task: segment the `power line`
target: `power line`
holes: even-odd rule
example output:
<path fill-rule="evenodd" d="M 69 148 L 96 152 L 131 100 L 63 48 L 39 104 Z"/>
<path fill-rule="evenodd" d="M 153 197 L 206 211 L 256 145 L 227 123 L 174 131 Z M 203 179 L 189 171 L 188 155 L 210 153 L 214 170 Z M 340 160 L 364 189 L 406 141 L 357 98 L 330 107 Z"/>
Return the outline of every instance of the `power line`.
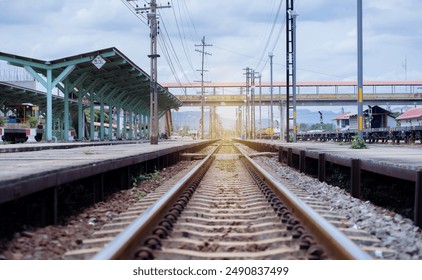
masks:
<path fill-rule="evenodd" d="M 138 5 L 133 6 L 130 2 L 135 1 L 137 0 L 121 0 L 121 1 L 138 19 L 146 25 L 148 26 L 147 19 L 144 15 L 137 12 L 136 13 L 136 8 L 139 8 Z"/>
<path fill-rule="evenodd" d="M 162 20 L 162 21 L 166 37 L 168 39 L 169 45 L 172 51 L 173 56 L 175 59 L 178 66 L 180 70 L 183 74 L 187 82 L 190 83 L 189 78 L 187 77 L 179 58 L 175 49 L 172 41 L 170 36 L 169 35 L 166 25 L 163 19 Z M 164 38 L 164 37 L 161 37 L 161 39 L 165 44 L 166 42 Z M 167 51 L 170 61 L 171 59 L 170 52 Z M 174 72 L 175 77 L 178 75 Z M 178 78 L 175 79 L 179 80 Z M 180 81 L 179 82 L 180 84 Z"/>
<path fill-rule="evenodd" d="M 183 0 L 184 6 L 187 14 L 192 26 L 193 26 L 193 29 L 195 33 L 196 37 L 199 37 L 198 33 L 196 29 L 196 27 L 192 19 L 192 17 L 189 11 L 188 6 L 186 3 L 187 2 Z M 194 42 L 194 38 L 190 32 L 191 36 L 191 38 Z"/>
<path fill-rule="evenodd" d="M 178 22 L 176 14 L 175 9 L 173 9 L 173 14 L 175 19 L 176 25 L 178 32 L 179 37 L 184 53 L 187 59 L 189 65 L 193 71 L 195 71 L 193 67 L 191 59 L 189 55 L 188 54 L 187 49 L 185 45 L 184 41 L 182 37 L 182 33 L 180 28 L 179 26 L 179 22 Z M 179 7 L 179 13 L 181 17 L 180 10 L 180 5 Z M 182 27 L 183 29 L 183 24 Z M 182 17 L 181 18 L 182 20 Z"/>
<path fill-rule="evenodd" d="M 277 10 L 272 26 L 270 33 L 268 37 L 264 48 L 261 56 L 259 60 L 259 64 L 255 67 L 255 69 L 259 69 L 259 67 L 264 57 L 267 52 L 269 44 L 273 35 L 274 30 L 279 16 L 283 1 L 284 0 L 280 0 L 280 3 L 277 9 Z"/>

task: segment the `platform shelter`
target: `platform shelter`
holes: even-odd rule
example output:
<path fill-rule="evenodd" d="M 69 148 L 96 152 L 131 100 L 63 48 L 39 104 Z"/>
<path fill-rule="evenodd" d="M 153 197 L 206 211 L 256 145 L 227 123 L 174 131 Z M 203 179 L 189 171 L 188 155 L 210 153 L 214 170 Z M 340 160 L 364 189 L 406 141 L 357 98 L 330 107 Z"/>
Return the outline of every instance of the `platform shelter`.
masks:
<path fill-rule="evenodd" d="M 69 140 L 70 120 L 70 107 L 73 100 L 77 102 L 77 133 L 79 141 L 85 139 L 83 106 L 89 105 L 91 116 L 94 116 L 94 103 L 100 104 L 101 118 L 100 139 L 104 140 L 104 111 L 105 105 L 116 112 L 125 111 L 123 123 L 129 123 L 129 138 L 136 138 L 138 134 L 136 130 L 139 126 L 135 122 L 142 122 L 145 126 L 148 122 L 150 111 L 150 76 L 128 58 L 115 47 L 48 61 L 14 55 L 0 52 L 0 60 L 6 61 L 11 65 L 25 68 L 46 90 L 45 96 L 39 102 L 45 104 L 46 128 L 46 140 L 50 142 L 53 138 L 53 118 L 63 119 L 64 140 Z M 158 113 L 161 118 L 167 110 L 178 108 L 182 105 L 180 101 L 166 89 L 158 84 Z M 64 99 L 53 99 L 53 88 L 59 88 Z M 120 138 L 122 131 L 120 124 L 120 114 L 117 114 L 117 126 L 116 137 Z M 94 122 L 91 120 L 89 132 L 92 141 L 94 133 Z M 112 124 L 109 123 L 109 135 L 112 135 Z M 108 118 L 111 123 L 112 118 Z"/>

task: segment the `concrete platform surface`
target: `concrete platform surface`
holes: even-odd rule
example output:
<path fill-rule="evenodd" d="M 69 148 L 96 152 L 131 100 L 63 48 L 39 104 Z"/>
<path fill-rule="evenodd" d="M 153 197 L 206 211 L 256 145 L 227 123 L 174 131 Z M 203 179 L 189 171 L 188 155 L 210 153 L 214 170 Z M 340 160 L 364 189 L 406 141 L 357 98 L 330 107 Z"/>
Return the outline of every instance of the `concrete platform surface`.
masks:
<path fill-rule="evenodd" d="M 0 153 L 0 203 L 6 201 L 10 200 L 15 197 L 19 197 L 48 187 L 55 186 L 75 180 L 131 165 L 152 159 L 156 159 L 158 156 L 165 155 L 202 145 L 210 141 L 195 140 L 197 141 L 173 141 L 161 142 L 157 145 L 150 145 L 149 143 L 137 144 L 128 144 L 101 146 L 86 146 L 74 148 L 56 149 L 52 149 L 24 152 Z M 47 146 L 51 146 L 51 144 L 43 144 Z"/>

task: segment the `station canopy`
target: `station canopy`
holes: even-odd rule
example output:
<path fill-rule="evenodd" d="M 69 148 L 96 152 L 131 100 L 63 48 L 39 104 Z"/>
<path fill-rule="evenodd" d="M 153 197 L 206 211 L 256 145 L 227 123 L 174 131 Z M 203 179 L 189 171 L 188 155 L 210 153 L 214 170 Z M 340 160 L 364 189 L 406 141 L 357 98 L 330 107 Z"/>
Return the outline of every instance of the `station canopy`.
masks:
<path fill-rule="evenodd" d="M 57 86 L 64 92 L 73 93 L 77 95 L 82 92 L 87 96 L 94 95 L 96 101 L 103 99 L 106 104 L 110 103 L 119 105 L 122 109 L 133 112 L 142 112 L 149 115 L 150 109 L 150 76 L 124 55 L 117 48 L 109 48 L 55 60 L 47 61 L 24 57 L 0 52 L 0 59 L 6 61 L 10 64 L 16 66 L 23 67 L 29 71 L 35 78 L 47 88 L 49 86 L 46 70 L 51 69 L 52 81 L 52 87 Z M 157 88 L 158 96 L 159 115 L 163 115 L 165 111 L 173 108 L 177 108 L 181 106 L 181 102 L 166 89 L 158 84 Z M 39 75 L 46 77 L 41 79 Z M 68 88 L 64 86 L 66 81 Z"/>
<path fill-rule="evenodd" d="M 0 52 L 0 60 L 6 61 L 11 65 L 25 68 L 46 90 L 46 138 L 49 142 L 52 138 L 52 118 L 54 113 L 52 91 L 56 87 L 63 91 L 64 99 L 65 136 L 67 135 L 70 104 L 69 99 L 78 98 L 78 115 L 81 120 L 82 107 L 81 102 L 83 98 L 87 99 L 91 105 L 96 102 L 146 116 L 150 115 L 151 79 L 146 73 L 116 48 L 110 48 L 48 61 L 19 56 Z M 181 102 L 165 88 L 158 84 L 157 88 L 158 104 L 158 115 L 163 116 L 168 110 L 182 106 Z"/>
<path fill-rule="evenodd" d="M 7 106 L 17 106 L 22 104 L 27 103 L 33 104 L 38 106 L 42 112 L 46 112 L 46 93 L 44 92 L 29 88 L 6 82 L 0 81 L 0 110 L 2 108 L 7 109 Z M 63 112 L 64 106 L 63 97 L 55 95 L 53 95 L 52 101 L 54 110 L 58 111 Z M 72 111 L 77 111 L 78 102 L 70 101 L 69 105 Z"/>

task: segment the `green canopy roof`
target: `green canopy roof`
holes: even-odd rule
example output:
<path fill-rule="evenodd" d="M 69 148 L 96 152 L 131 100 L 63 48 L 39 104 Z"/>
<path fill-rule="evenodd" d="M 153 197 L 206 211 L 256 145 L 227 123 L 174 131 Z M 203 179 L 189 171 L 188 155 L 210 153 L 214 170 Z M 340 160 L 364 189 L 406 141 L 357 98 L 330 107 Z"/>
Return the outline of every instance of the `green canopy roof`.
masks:
<path fill-rule="evenodd" d="M 76 94 L 83 91 L 87 95 L 94 94 L 97 101 L 103 98 L 106 105 L 111 98 L 114 104 L 118 103 L 122 109 L 134 112 L 142 112 L 149 115 L 150 107 L 150 77 L 140 68 L 117 49 L 115 47 L 91 52 L 67 57 L 55 60 L 47 61 L 24 57 L 0 52 L 0 59 L 7 61 L 12 65 L 24 67 L 30 72 L 45 75 L 46 69 L 52 69 L 53 77 L 60 77 L 62 81 L 67 81 L 72 86 L 71 90 Z M 177 108 L 181 106 L 181 102 L 166 89 L 158 84 L 158 103 L 160 115 L 172 108 Z M 105 64 L 99 69 L 93 62 L 94 60 L 99 61 L 103 60 Z M 75 66 L 72 70 L 61 77 L 67 68 Z M 57 84 L 59 88 L 63 89 L 61 85 Z"/>
<path fill-rule="evenodd" d="M 4 108 L 7 109 L 7 106 L 19 105 L 23 103 L 31 103 L 38 106 L 42 112 L 46 113 L 46 93 L 36 90 L 13 84 L 5 82 L 0 82 L 0 109 Z M 63 111 L 64 107 L 63 97 L 53 95 L 53 106 L 54 110 Z M 77 111 L 78 102 L 71 101 L 69 104 L 72 111 Z"/>

